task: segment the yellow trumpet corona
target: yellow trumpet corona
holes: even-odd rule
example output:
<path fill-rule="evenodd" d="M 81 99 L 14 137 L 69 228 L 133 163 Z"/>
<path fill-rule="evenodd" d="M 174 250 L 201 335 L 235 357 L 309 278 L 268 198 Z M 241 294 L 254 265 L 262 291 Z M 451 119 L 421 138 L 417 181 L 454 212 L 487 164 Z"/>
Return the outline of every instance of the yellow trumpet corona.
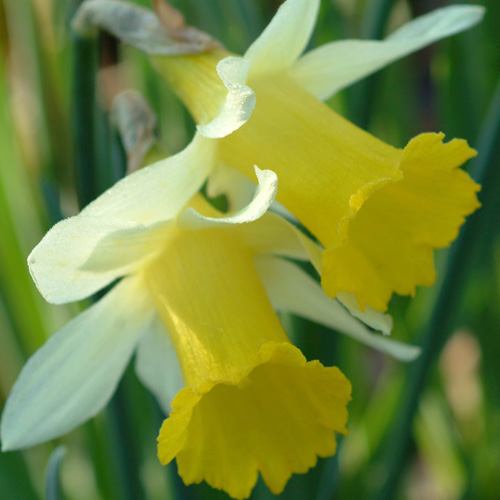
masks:
<path fill-rule="evenodd" d="M 163 425 L 159 436 L 158 454 L 163 465 L 176 458 L 179 472 L 186 484 L 205 480 L 213 487 L 225 490 L 234 498 L 248 498 L 260 471 L 264 480 L 275 494 L 281 492 L 292 473 L 304 473 L 316 463 L 317 456 L 329 456 L 336 452 L 335 432 L 346 433 L 347 403 L 350 398 L 350 384 L 336 367 L 323 367 L 318 361 L 307 362 L 299 350 L 290 343 L 270 303 L 254 263 L 255 255 L 238 237 L 238 232 L 214 227 L 192 231 L 179 228 L 172 231 L 162 253 L 144 270 L 144 276 L 159 313 L 175 347 L 186 385 L 172 401 L 173 411 Z"/>

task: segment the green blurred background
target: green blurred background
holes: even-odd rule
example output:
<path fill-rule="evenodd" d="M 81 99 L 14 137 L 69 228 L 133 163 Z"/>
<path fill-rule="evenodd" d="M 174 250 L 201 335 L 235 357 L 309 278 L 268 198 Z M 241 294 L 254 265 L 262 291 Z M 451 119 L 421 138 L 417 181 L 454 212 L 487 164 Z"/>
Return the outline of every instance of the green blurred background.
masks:
<path fill-rule="evenodd" d="M 350 404 L 349 437 L 342 439 L 338 456 L 322 461 L 306 475 L 293 477 L 281 497 L 289 499 L 381 499 L 439 500 L 500 498 L 500 221 L 499 128 L 500 93 L 494 98 L 500 75 L 500 4 L 498 0 L 471 1 L 488 9 L 481 25 L 412 55 L 334 97 L 328 104 L 356 123 L 394 146 L 404 146 L 411 137 L 423 131 L 444 131 L 448 138 L 463 137 L 474 147 L 481 145 L 479 160 L 466 166 L 487 173 L 481 209 L 450 268 L 447 250 L 436 254 L 440 279 L 447 272 L 456 278 L 427 290 L 420 289 L 415 299 L 396 298 L 391 301 L 395 338 L 416 343 L 437 316 L 438 340 L 430 349 L 426 381 L 412 425 L 413 432 L 397 470 L 398 484 L 383 490 L 398 424 L 412 368 L 301 319 L 283 318 L 295 340 L 309 358 L 337 364 L 353 382 L 354 399 Z M 122 84 L 144 93 L 158 119 L 158 132 L 166 151 L 174 154 L 185 146 L 195 130 L 191 118 L 150 67 L 146 57 L 133 49 L 118 47 L 102 36 L 90 41 L 76 38 L 68 24 L 79 2 L 64 0 L 0 0 L 0 407 L 4 402 L 26 359 L 55 331 L 87 304 L 54 307 L 44 302 L 33 284 L 26 265 L 27 256 L 53 222 L 72 214 L 123 175 L 125 158 L 117 133 L 110 124 L 100 71 L 111 55 L 123 61 Z M 173 466 L 163 467 L 157 462 L 155 440 L 163 415 L 129 368 L 110 406 L 93 420 L 57 441 L 24 451 L 0 454 L 0 500 L 59 499 L 89 500 L 176 499 L 222 499 L 228 497 L 203 485 L 184 488 Z M 311 47 L 339 38 L 376 38 L 418 15 L 449 3 L 443 0 L 324 0 Z M 257 37 L 281 3 L 276 0 L 172 0 L 190 23 L 216 36 L 232 51 L 240 53 Z M 273 498 L 265 486 L 259 482 L 251 498 Z M 455 297 L 446 307 L 435 300 L 441 288 L 441 296 Z M 138 4 L 149 5 L 149 0 L 135 0 Z"/>

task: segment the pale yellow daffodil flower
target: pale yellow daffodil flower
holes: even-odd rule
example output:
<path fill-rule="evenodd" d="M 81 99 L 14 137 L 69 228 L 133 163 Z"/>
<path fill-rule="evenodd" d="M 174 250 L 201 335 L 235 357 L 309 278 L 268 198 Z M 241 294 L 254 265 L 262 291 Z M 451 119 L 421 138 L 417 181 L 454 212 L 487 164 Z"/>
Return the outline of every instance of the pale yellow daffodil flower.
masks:
<path fill-rule="evenodd" d="M 402 359 L 414 359 L 419 350 L 374 334 L 337 302 L 325 296 L 320 286 L 294 263 L 286 259 L 317 259 L 322 250 L 281 217 L 267 211 L 276 194 L 277 178 L 273 172 L 256 170 L 259 186 L 253 199 L 243 210 L 223 217 L 197 194 L 208 173 L 199 158 L 211 165 L 212 142 L 197 134 L 185 151 L 128 175 L 78 214 L 55 225 L 28 257 L 30 271 L 39 290 L 48 301 L 58 304 L 83 299 L 121 278 L 107 294 L 57 332 L 27 362 L 7 401 L 0 425 L 3 450 L 23 448 L 58 437 L 99 412 L 109 400 L 129 360 L 136 351 L 136 374 L 154 394 L 167 414 L 173 408 L 159 435 L 159 457 L 164 464 L 176 457 L 179 470 L 186 483 L 205 481 L 239 499 L 248 496 L 260 472 L 273 492 L 281 491 L 292 473 L 304 472 L 315 464 L 317 457 L 335 454 L 335 432 L 345 433 L 350 384 L 338 369 L 306 361 L 298 349 L 291 344 L 274 310 L 294 313 L 333 328 Z M 387 332 L 390 328 L 390 318 L 373 312 L 357 314 L 367 323 Z"/>
<path fill-rule="evenodd" d="M 272 22 L 241 58 L 215 51 L 195 56 L 155 57 L 154 63 L 195 117 L 200 133 L 218 140 L 217 158 L 248 176 L 254 163 L 264 168 L 273 168 L 281 182 L 277 198 L 323 245 L 322 285 L 327 294 L 335 298 L 339 292 L 352 292 L 362 308 L 367 305 L 384 312 L 392 293 L 414 294 L 416 285 L 431 285 L 434 281 L 433 249 L 447 246 L 455 237 L 464 218 L 479 206 L 475 194 L 479 187 L 458 167 L 475 154 L 464 141 L 456 140 L 443 144 L 443 134 L 423 134 L 415 138 L 402 150 L 391 147 L 346 121 L 321 102 L 343 87 L 399 57 L 441 38 L 471 26 L 481 18 L 481 7 L 452 7 L 431 13 L 408 24 L 382 42 L 347 41 L 328 44 L 299 57 L 309 39 L 320 1 L 288 0 L 281 7 Z"/>
<path fill-rule="evenodd" d="M 321 275 L 323 288 L 329 296 L 352 301 L 353 293 L 359 306 L 385 311 L 393 293 L 414 295 L 417 285 L 431 285 L 435 279 L 433 249 L 447 246 L 455 238 L 464 218 L 480 206 L 475 195 L 479 187 L 458 167 L 475 154 L 465 141 L 456 139 L 444 144 L 442 133 L 426 133 L 413 138 L 403 150 L 391 147 L 347 121 L 321 102 L 343 88 L 388 64 L 435 41 L 469 28 L 481 20 L 484 10 L 481 6 L 453 6 L 437 10 L 410 22 L 382 41 L 348 40 L 330 43 L 301 55 L 312 33 L 321 0 L 285 0 L 268 26 L 241 58 L 221 49 L 212 48 L 203 53 L 171 56 L 155 48 L 156 38 L 147 49 L 157 68 L 188 108 L 198 124 L 198 132 L 216 143 L 216 164 L 230 166 L 251 179 L 254 164 L 276 171 L 280 182 L 277 200 L 307 228 L 324 247 Z M 105 16 L 97 23 L 133 45 L 139 46 L 130 34 L 121 29 L 118 17 Z M 113 5 L 112 1 L 87 0 L 75 25 L 92 24 L 91 12 L 100 10 L 103 3 Z"/>

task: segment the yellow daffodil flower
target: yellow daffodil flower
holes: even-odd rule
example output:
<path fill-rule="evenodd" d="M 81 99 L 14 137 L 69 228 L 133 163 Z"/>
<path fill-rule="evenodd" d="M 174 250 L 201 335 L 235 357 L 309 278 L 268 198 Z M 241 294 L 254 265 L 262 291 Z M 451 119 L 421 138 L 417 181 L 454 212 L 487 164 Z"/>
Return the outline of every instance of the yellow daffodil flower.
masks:
<path fill-rule="evenodd" d="M 335 432 L 346 433 L 347 405 L 351 386 L 337 368 L 325 368 L 318 361 L 308 363 L 297 348 L 290 344 L 269 301 L 255 262 L 255 249 L 250 244 L 244 227 L 226 229 L 219 226 L 193 232 L 185 229 L 171 234 L 161 256 L 145 270 L 145 277 L 162 320 L 170 334 L 180 362 L 187 387 L 179 392 L 172 403 L 173 411 L 164 423 L 160 432 L 158 452 L 161 462 L 165 464 L 176 458 L 179 473 L 186 484 L 204 480 L 213 487 L 224 490 L 234 498 L 248 498 L 260 472 L 265 482 L 275 494 L 281 492 L 292 473 L 304 473 L 316 463 L 317 456 L 329 456 L 336 452 Z"/>
<path fill-rule="evenodd" d="M 281 183 L 277 199 L 323 244 L 322 281 L 324 290 L 332 297 L 347 292 L 354 295 L 360 307 L 385 311 L 392 293 L 414 294 L 416 285 L 431 285 L 434 280 L 433 249 L 447 246 L 455 237 L 464 218 L 479 206 L 476 196 L 478 186 L 458 167 L 476 154 L 462 139 L 443 143 L 444 134 L 425 133 L 412 139 L 404 149 L 393 148 L 350 123 L 321 102 L 339 90 L 395 60 L 438 40 L 469 28 L 481 19 L 484 9 L 478 6 L 453 6 L 437 10 L 412 21 L 382 41 L 349 40 L 329 43 L 301 56 L 313 29 L 321 0 L 285 0 L 268 26 L 241 58 L 214 46 L 203 53 L 164 57 L 164 51 L 154 47 L 159 34 L 146 49 L 152 55 L 156 66 L 194 116 L 201 134 L 217 143 L 216 162 L 236 169 L 251 178 L 254 164 L 275 171 Z M 97 23 L 138 47 L 130 33 L 122 31 L 118 20 L 104 17 Z M 100 9 L 95 0 L 88 0 L 74 24 L 83 25 L 91 19 L 90 13 Z"/>
<path fill-rule="evenodd" d="M 327 325 L 402 359 L 413 359 L 419 350 L 372 333 L 337 302 L 325 296 L 319 285 L 295 264 L 281 257 L 315 260 L 322 250 L 279 216 L 267 211 L 276 194 L 277 178 L 273 172 L 256 170 L 260 185 L 252 201 L 243 210 L 226 216 L 217 213 L 197 194 L 209 169 L 198 162 L 203 157 L 210 166 L 214 143 L 198 134 L 183 152 L 130 174 L 76 215 L 55 225 L 28 257 L 30 271 L 39 290 L 48 301 L 58 304 L 83 299 L 120 278 L 119 284 L 52 336 L 26 364 L 6 403 L 0 428 L 3 450 L 23 448 L 60 436 L 99 412 L 109 400 L 129 360 L 136 350 L 136 372 L 145 385 L 154 393 L 167 414 L 173 408 L 159 436 L 159 457 L 164 464 L 176 457 L 179 470 L 186 483 L 205 481 L 239 499 L 248 496 L 260 472 L 273 492 L 281 491 L 291 474 L 304 472 L 315 464 L 316 457 L 335 454 L 335 432 L 345 433 L 350 384 L 337 368 L 306 361 L 298 349 L 290 343 L 274 310 L 294 313 Z M 385 314 L 356 312 L 367 323 L 387 332 L 391 327 Z"/>
<path fill-rule="evenodd" d="M 277 199 L 315 235 L 324 247 L 322 281 L 325 292 L 334 298 L 341 290 L 354 293 L 361 307 L 368 305 L 377 310 L 385 310 L 392 293 L 413 294 L 416 285 L 431 285 L 435 278 L 432 249 L 449 245 L 465 217 L 479 206 L 475 194 L 478 188 L 458 167 L 476 153 L 463 141 L 455 140 L 443 145 L 443 134 L 423 134 L 413 139 L 403 151 L 382 142 L 343 119 L 320 101 L 344 86 L 398 57 L 477 22 L 483 10 L 473 7 L 443 9 L 414 21 L 382 42 L 338 42 L 321 47 L 298 59 L 312 30 L 320 1 L 287 0 L 281 7 L 269 26 L 240 59 L 218 50 L 195 56 L 155 58 L 155 64 L 191 111 L 204 135 L 219 139 L 218 155 L 221 161 L 249 176 L 254 163 L 264 168 L 273 168 L 281 182 Z"/>

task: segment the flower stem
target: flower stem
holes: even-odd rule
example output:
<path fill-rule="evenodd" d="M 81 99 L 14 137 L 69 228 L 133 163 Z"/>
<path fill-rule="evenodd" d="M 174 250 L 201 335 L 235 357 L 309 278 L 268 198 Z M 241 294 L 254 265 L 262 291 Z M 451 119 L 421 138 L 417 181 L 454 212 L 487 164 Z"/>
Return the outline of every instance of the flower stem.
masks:
<path fill-rule="evenodd" d="M 107 409 L 108 433 L 110 440 L 112 454 L 116 465 L 115 470 L 119 480 L 116 486 L 120 488 L 121 493 L 118 497 L 124 500 L 139 500 L 144 498 L 144 492 L 138 474 L 140 468 L 139 459 L 139 451 L 135 440 L 134 423 L 132 422 L 130 410 L 127 405 L 126 376 L 120 384 Z"/>
<path fill-rule="evenodd" d="M 371 0 L 368 5 L 366 12 L 362 29 L 362 37 L 366 39 L 380 39 L 383 37 L 389 16 L 393 6 L 394 0 Z"/>
<path fill-rule="evenodd" d="M 500 138 L 500 79 L 489 110 L 480 133 L 477 147 L 480 153 L 473 166 L 471 174 L 482 185 L 481 200 L 483 208 L 468 219 L 457 239 L 450 249 L 443 281 L 429 321 L 422 337 L 422 354 L 412 366 L 407 379 L 399 414 L 392 429 L 390 437 L 386 442 L 385 453 L 380 469 L 383 473 L 382 488 L 373 496 L 374 500 L 391 500 L 397 493 L 399 483 L 411 449 L 411 439 L 413 419 L 418 408 L 420 396 L 424 390 L 428 374 L 454 326 L 457 317 L 455 313 L 459 308 L 471 266 L 473 254 L 482 238 L 488 231 L 487 222 L 490 218 L 490 210 L 495 207 L 495 193 L 498 189 L 495 156 Z"/>
<path fill-rule="evenodd" d="M 388 19 L 395 0 L 371 0 L 368 4 L 365 15 L 361 34 L 362 38 L 370 40 L 379 40 L 383 38 L 387 24 Z M 358 84 L 355 89 L 355 98 L 351 117 L 354 123 L 363 129 L 367 129 L 370 123 L 373 110 L 373 104 L 377 86 L 377 76 L 371 76 Z"/>
<path fill-rule="evenodd" d="M 74 58 L 72 100 L 72 104 L 75 135 L 75 161 L 78 199 L 81 208 L 86 205 L 96 196 L 95 180 L 96 176 L 95 167 L 94 122 L 95 83 L 97 63 L 95 45 L 94 40 L 85 40 L 75 34 L 74 45 Z"/>

